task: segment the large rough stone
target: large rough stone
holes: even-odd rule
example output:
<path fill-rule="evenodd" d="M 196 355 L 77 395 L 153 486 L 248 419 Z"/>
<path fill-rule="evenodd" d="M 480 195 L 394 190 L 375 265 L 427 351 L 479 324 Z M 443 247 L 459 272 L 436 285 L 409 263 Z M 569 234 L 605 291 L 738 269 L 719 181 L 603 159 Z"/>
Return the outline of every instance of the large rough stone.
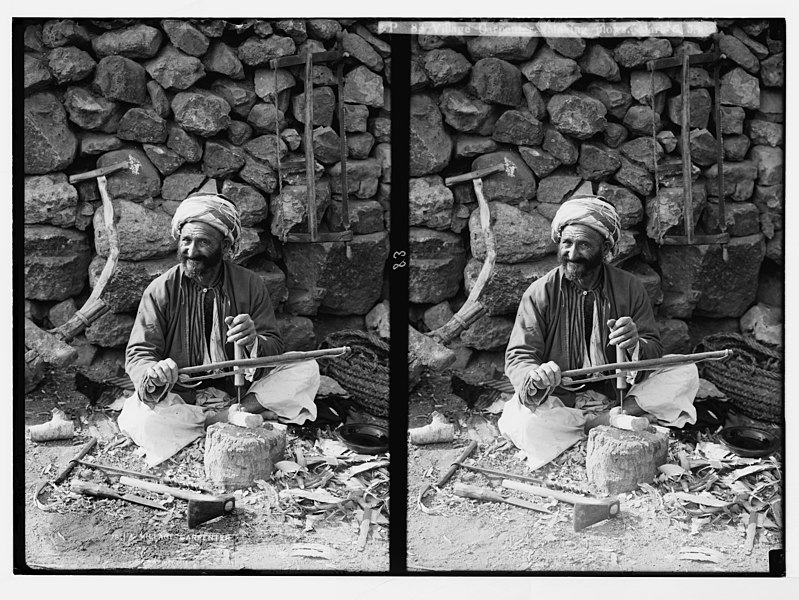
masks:
<path fill-rule="evenodd" d="M 466 57 L 454 50 L 449 48 L 431 50 L 424 55 L 422 65 L 430 83 L 434 87 L 440 87 L 453 84 L 465 78 L 471 70 L 472 66 Z"/>
<path fill-rule="evenodd" d="M 757 185 L 754 190 L 752 201 L 759 210 L 761 230 L 767 238 L 772 239 L 776 230 L 784 229 L 784 217 L 785 209 L 784 202 L 785 198 L 784 185 L 761 186 Z"/>
<path fill-rule="evenodd" d="M 166 119 L 171 116 L 171 109 L 169 100 L 163 88 L 155 81 L 150 80 L 146 85 L 151 104 L 153 109 L 159 117 Z"/>
<path fill-rule="evenodd" d="M 498 58 L 484 58 L 476 62 L 471 70 L 471 74 L 467 89 L 483 101 L 489 103 L 510 106 L 518 106 L 521 102 L 522 97 L 521 90 L 521 73 L 517 67 L 510 63 Z"/>
<path fill-rule="evenodd" d="M 672 55 L 672 47 L 667 39 L 657 38 L 649 38 L 645 40 L 631 39 L 627 39 L 621 42 L 614 50 L 614 57 L 618 64 L 625 68 L 632 68 L 644 65 L 649 61 L 668 57 Z"/>
<path fill-rule="evenodd" d="M 692 89 L 690 93 L 689 120 L 689 124 L 691 128 L 703 129 L 707 127 L 712 107 L 712 102 L 710 94 L 706 89 L 701 88 L 699 89 Z M 674 123 L 681 126 L 682 120 L 682 101 L 683 95 L 681 94 L 668 99 L 668 112 L 670 120 Z"/>
<path fill-rule="evenodd" d="M 766 251 L 766 247 L 762 234 L 730 239 L 724 250 L 718 245 L 672 246 L 661 246 L 657 252 L 663 280 L 664 304 L 660 310 L 668 310 L 668 316 L 687 318 L 694 314 L 713 317 L 740 317 L 752 304 L 756 296 L 758 284 L 758 273 Z M 724 261 L 723 253 L 729 257 Z"/>
<path fill-rule="evenodd" d="M 761 66 L 760 78 L 764 86 L 769 87 L 785 87 L 785 56 L 783 52 L 773 55 L 762 61 Z"/>
<path fill-rule="evenodd" d="M 671 87 L 671 81 L 665 73 L 658 71 L 653 73 L 643 70 L 636 70 L 630 73 L 630 83 L 631 95 L 636 101 L 642 104 L 651 105 L 654 99 L 657 99 L 658 95 L 667 90 Z"/>
<path fill-rule="evenodd" d="M 91 42 L 92 36 L 88 29 L 83 25 L 71 19 L 62 19 L 58 20 L 49 20 L 43 24 L 41 31 L 41 43 L 48 47 L 52 48 L 70 45 L 74 45 L 80 47 L 87 47 Z"/>
<path fill-rule="evenodd" d="M 480 135 L 489 135 L 493 130 L 493 126 L 497 119 L 497 112 L 493 106 L 472 96 L 461 90 L 453 88 L 446 88 L 441 94 L 438 103 L 445 122 L 458 131 L 476 133 Z"/>
<path fill-rule="evenodd" d="M 779 348 L 783 348 L 783 312 L 781 308 L 764 304 L 758 303 L 747 311 L 740 319 L 741 332 L 752 336 L 760 343 Z"/>
<path fill-rule="evenodd" d="M 699 129 L 690 131 L 689 138 L 689 145 L 691 153 L 691 159 L 693 163 L 705 167 L 715 164 L 717 158 L 716 151 L 716 138 L 706 129 Z M 678 147 L 682 152 L 682 136 L 678 141 Z"/>
<path fill-rule="evenodd" d="M 373 197 L 377 191 L 378 183 L 382 173 L 382 166 L 375 157 L 363 160 L 347 160 L 347 180 L 348 192 L 358 198 L 365 199 Z M 341 164 L 340 162 L 327 169 L 331 179 L 331 186 L 333 194 L 342 194 L 340 177 L 341 171 Z"/>
<path fill-rule="evenodd" d="M 147 156 L 156 167 L 161 174 L 168 175 L 172 173 L 185 163 L 185 159 L 176 152 L 163 145 L 143 144 L 143 148 Z"/>
<path fill-rule="evenodd" d="M 544 151 L 548 152 L 557 159 L 564 165 L 573 165 L 578 161 L 579 155 L 579 151 L 576 143 L 570 138 L 564 135 L 552 126 L 548 125 L 545 128 L 545 133 L 542 147 Z"/>
<path fill-rule="evenodd" d="M 277 187 L 277 178 L 274 169 L 268 164 L 248 155 L 246 159 L 245 167 L 239 173 L 239 177 L 247 183 L 270 195 Z"/>
<path fill-rule="evenodd" d="M 452 150 L 452 140 L 444 128 L 441 113 L 433 100 L 425 95 L 415 95 L 411 97 L 410 133 L 410 142 L 409 173 L 411 177 L 417 177 L 438 172 L 448 165 Z"/>
<path fill-rule="evenodd" d="M 247 118 L 247 122 L 252 126 L 255 132 L 260 134 L 267 133 L 274 133 L 277 129 L 282 129 L 286 122 L 284 113 L 276 106 L 270 103 L 257 103 L 251 110 Z M 320 121 L 327 120 L 326 115 L 320 115 Z M 314 106 L 317 104 L 315 94 L 314 101 Z M 329 119 L 332 120 L 332 112 Z M 317 120 L 315 116 L 314 121 Z M 304 111 L 304 105 L 302 110 Z"/>
<path fill-rule="evenodd" d="M 109 311 L 90 324 L 85 331 L 86 340 L 92 344 L 102 347 L 113 348 L 124 348 L 128 343 L 133 326 L 134 320 L 132 316 L 125 314 L 118 314 Z"/>
<path fill-rule="evenodd" d="M 122 169 L 107 176 L 107 187 L 109 196 L 113 199 L 138 201 L 150 198 L 156 198 L 160 195 L 161 182 L 159 173 L 143 151 L 131 148 L 113 151 L 99 157 L 97 161 L 97 168 L 108 166 L 122 162 L 127 162 L 134 165 L 134 169 Z"/>
<path fill-rule="evenodd" d="M 271 224 L 271 234 L 283 240 L 290 231 L 297 232 L 308 232 L 307 218 L 308 212 L 308 194 L 306 185 L 285 185 L 279 194 L 274 195 L 271 199 L 270 211 L 273 216 Z M 327 181 L 319 180 L 316 185 L 316 219 L 319 223 L 330 202 L 330 189 Z"/>
<path fill-rule="evenodd" d="M 743 133 L 743 126 L 745 117 L 745 113 L 744 109 L 738 106 L 725 106 L 721 105 L 721 114 L 722 134 L 739 134 Z"/>
<path fill-rule="evenodd" d="M 625 157 L 620 156 L 621 168 L 614 173 L 613 177 L 617 182 L 642 196 L 648 196 L 654 188 L 654 184 L 653 179 L 649 172 L 646 168 L 631 161 Z"/>
<path fill-rule="evenodd" d="M 643 205 L 641 199 L 626 188 L 602 182 L 597 189 L 597 194 L 603 197 L 615 207 L 620 219 L 620 224 L 622 229 L 628 229 L 633 227 L 642 221 L 644 214 Z"/>
<path fill-rule="evenodd" d="M 223 140 L 208 140 L 205 144 L 205 148 L 203 156 L 203 169 L 207 176 L 213 178 L 234 174 L 244 166 L 246 160 L 244 151 L 230 143 Z"/>
<path fill-rule="evenodd" d="M 315 38 L 322 40 L 330 40 L 335 39 L 338 34 L 342 29 L 341 24 L 337 21 L 333 19 L 309 19 L 306 24 L 307 33 Z"/>
<path fill-rule="evenodd" d="M 189 163 L 196 163 L 202 159 L 203 146 L 197 138 L 174 123 L 168 123 L 168 130 L 167 147 L 181 156 Z"/>
<path fill-rule="evenodd" d="M 493 316 L 485 315 L 477 320 L 467 329 L 461 333 L 460 338 L 461 342 L 466 346 L 478 350 L 497 350 L 502 349 L 507 345 L 514 323 L 513 319 L 500 316 Z"/>
<path fill-rule="evenodd" d="M 588 94 L 602 102 L 610 116 L 616 119 L 622 119 L 626 114 L 633 100 L 629 87 L 619 83 L 612 83 L 609 81 L 595 81 L 590 83 L 587 89 Z"/>
<path fill-rule="evenodd" d="M 585 143 L 581 146 L 578 167 L 578 172 L 582 178 L 594 181 L 602 180 L 611 175 L 621 167 L 621 163 L 617 152 L 599 144 L 589 143 Z"/>
<path fill-rule="evenodd" d="M 54 77 L 57 83 L 62 84 L 80 81 L 92 75 L 96 66 L 95 60 L 86 52 L 78 48 L 72 47 L 63 47 L 52 50 L 47 57 L 47 65 Z"/>
<path fill-rule="evenodd" d="M 501 202 L 490 202 L 491 221 L 496 247 L 496 261 L 504 263 L 519 263 L 541 258 L 555 250 L 555 245 L 550 236 L 550 221 L 537 213 L 526 213 L 517 208 Z M 472 254 L 476 258 L 482 260 L 486 257 L 486 246 L 480 223 L 479 210 L 475 209 L 471 214 L 469 224 Z"/>
<path fill-rule="evenodd" d="M 560 56 L 547 46 L 543 46 L 532 60 L 521 65 L 521 73 L 540 91 L 563 92 L 581 77 L 580 68 L 575 60 Z"/>
<path fill-rule="evenodd" d="M 255 71 L 254 79 L 255 93 L 262 99 L 269 102 L 275 103 L 277 96 L 282 92 L 290 89 L 295 86 L 296 80 L 289 70 L 280 68 L 276 70 L 269 68 L 260 68 Z"/>
<path fill-rule="evenodd" d="M 581 177 L 573 174 L 566 170 L 560 170 L 540 180 L 539 183 L 536 198 L 539 202 L 555 204 L 559 204 L 572 195 L 582 181 Z"/>
<path fill-rule="evenodd" d="M 519 151 L 522 158 L 535 174 L 539 178 L 545 177 L 554 171 L 557 167 L 561 165 L 561 161 L 548 152 L 539 148 L 520 146 Z"/>
<path fill-rule="evenodd" d="M 724 188 L 724 195 L 733 201 L 742 202 L 751 198 L 754 188 L 754 183 L 758 173 L 758 166 L 754 159 L 737 163 L 723 162 Z M 714 165 L 704 171 L 708 195 L 718 197 L 718 165 Z"/>
<path fill-rule="evenodd" d="M 335 111 L 335 97 L 331 88 L 327 87 L 321 87 L 313 89 L 313 127 L 323 127 L 331 125 Z M 297 95 L 292 98 L 292 112 L 295 119 L 299 122 L 303 122 L 305 117 L 305 94 Z"/>
<path fill-rule="evenodd" d="M 41 174 L 61 170 L 70 165 L 76 156 L 77 146 L 77 138 L 68 127 L 66 112 L 56 96 L 48 92 L 40 92 L 27 97 L 24 102 L 24 173 L 29 174 Z"/>
<path fill-rule="evenodd" d="M 661 318 L 656 318 L 656 326 L 659 333 L 664 354 L 687 354 L 691 352 L 693 348 L 690 338 L 688 325 L 685 321 L 677 319 Z"/>
<path fill-rule="evenodd" d="M 266 219 L 268 212 L 268 206 L 265 196 L 251 186 L 228 179 L 223 184 L 221 192 L 236 204 L 240 214 L 242 226 L 252 226 L 257 225 Z"/>
<path fill-rule="evenodd" d="M 615 82 L 620 80 L 620 74 L 618 65 L 614 59 L 612 53 L 603 46 L 596 44 L 590 44 L 587 51 L 582 56 L 578 62 L 578 65 L 582 73 L 589 75 L 595 75 L 605 80 Z"/>
<path fill-rule="evenodd" d="M 785 112 L 785 100 L 784 95 L 781 90 L 767 88 L 761 89 L 760 100 L 760 104 L 759 109 L 756 115 L 769 121 L 783 123 Z"/>
<path fill-rule="evenodd" d="M 24 55 L 24 63 L 23 65 L 24 79 L 23 85 L 25 93 L 29 93 L 46 89 L 53 81 L 54 77 L 47 65 L 47 59 L 43 56 L 26 52 Z"/>
<path fill-rule="evenodd" d="M 419 226 L 442 230 L 449 229 L 451 223 L 454 200 L 451 190 L 444 185 L 441 177 L 434 175 L 421 178 L 411 178 L 409 185 L 409 226 Z"/>
<path fill-rule="evenodd" d="M 177 124 L 186 131 L 204 137 L 210 137 L 217 134 L 228 126 L 230 121 L 230 106 L 223 98 L 207 92 L 193 91 L 195 92 L 178 92 L 172 100 L 172 108 Z"/>
<path fill-rule="evenodd" d="M 603 140 L 610 148 L 618 148 L 626 139 L 628 135 L 628 131 L 623 125 L 613 122 L 609 122 L 606 127 L 605 131 L 603 133 Z"/>
<path fill-rule="evenodd" d="M 496 142 L 530 146 L 538 145 L 543 141 L 544 131 L 544 127 L 542 123 L 527 111 L 521 110 L 508 110 L 503 113 L 497 121 L 494 127 L 494 131 L 492 137 Z"/>
<path fill-rule="evenodd" d="M 92 40 L 92 46 L 96 55 L 101 58 L 108 56 L 117 55 L 132 59 L 144 59 L 153 57 L 157 53 L 163 39 L 163 34 L 157 28 L 141 23 L 132 26 L 102 34 Z"/>
<path fill-rule="evenodd" d="M 210 43 L 208 37 L 204 34 L 191 23 L 187 21 L 174 19 L 162 19 L 161 24 L 163 29 L 173 46 L 179 50 L 191 56 L 200 57 L 208 50 Z"/>
<path fill-rule="evenodd" d="M 509 264 L 496 262 L 492 271 L 490 282 L 485 288 L 480 297 L 480 303 L 485 307 L 487 315 L 514 315 L 518 309 L 519 303 L 524 292 L 533 282 L 543 276 L 558 265 L 558 260 L 553 254 L 539 260 L 528 262 Z M 471 257 L 464 270 L 464 283 L 466 292 L 470 294 L 482 269 L 483 261 Z"/>
<path fill-rule="evenodd" d="M 183 167 L 174 173 L 164 178 L 160 196 L 165 200 L 181 201 L 193 192 L 198 190 L 206 178 L 205 174 L 200 171 L 195 167 Z"/>
<path fill-rule="evenodd" d="M 773 237 L 766 242 L 766 257 L 778 265 L 784 266 L 784 259 L 785 255 L 784 246 L 784 231 L 780 230 L 775 232 Z"/>
<path fill-rule="evenodd" d="M 274 29 L 292 38 L 297 44 L 301 44 L 307 40 L 308 36 L 306 24 L 303 19 L 284 19 L 274 22 Z"/>
<path fill-rule="evenodd" d="M 281 314 L 277 316 L 277 326 L 283 340 L 284 346 L 284 351 L 310 351 L 316 349 L 316 339 L 314 331 L 313 322 L 306 317 Z"/>
<path fill-rule="evenodd" d="M 164 273 L 175 265 L 177 261 L 174 256 L 152 260 L 134 261 L 120 260 L 114 272 L 103 291 L 103 300 L 108 304 L 111 311 L 119 313 L 135 311 L 138 306 L 143 293 L 152 280 Z M 89 284 L 93 288 L 100 276 L 107 260 L 97 254 L 92 260 L 88 268 Z"/>
<path fill-rule="evenodd" d="M 652 135 L 653 129 L 653 120 L 655 133 L 659 132 L 662 128 L 662 122 L 659 113 L 653 111 L 650 107 L 641 105 L 634 105 L 629 108 L 624 116 L 623 123 L 630 131 L 631 134 L 638 136 Z"/>
<path fill-rule="evenodd" d="M 642 165 L 650 172 L 654 172 L 655 166 L 663 156 L 663 150 L 659 144 L 650 137 L 639 137 L 622 144 L 620 148 L 621 154 L 637 164 Z"/>
<path fill-rule="evenodd" d="M 91 251 L 87 235 L 80 231 L 47 225 L 30 225 L 24 227 L 24 272 L 25 298 L 29 299 L 49 301 L 60 301 L 80 293 L 85 286 L 87 268 L 91 260 Z"/>
<path fill-rule="evenodd" d="M 463 270 L 466 259 L 466 253 L 461 236 L 450 232 L 437 231 L 425 228 L 411 227 L 409 231 L 409 266 L 408 301 L 415 303 L 436 303 L 455 296 L 462 284 Z"/>
<path fill-rule="evenodd" d="M 116 136 L 123 140 L 132 141 L 142 143 L 161 143 L 166 141 L 168 136 L 167 122 L 162 118 L 151 108 L 143 108 L 135 107 L 130 109 L 122 116 L 117 127 Z"/>
<path fill-rule="evenodd" d="M 718 38 L 718 46 L 720 51 L 729 59 L 733 61 L 750 73 L 757 73 L 760 69 L 760 63 L 757 58 L 743 42 L 736 37 L 732 35 L 721 34 Z"/>
<path fill-rule="evenodd" d="M 157 57 L 147 62 L 145 66 L 147 73 L 165 89 L 186 90 L 205 76 L 205 69 L 199 58 L 185 54 L 171 45 L 166 45 Z"/>
<path fill-rule="evenodd" d="M 658 474 L 658 467 L 666 463 L 669 444 L 669 434 L 647 430 L 639 432 L 625 430 L 611 426 L 601 425 L 589 431 L 586 458 L 586 472 L 590 483 L 602 493 L 614 495 L 635 490 L 642 483 L 651 483 Z"/>
<path fill-rule="evenodd" d="M 585 40 L 579 37 L 545 37 L 546 44 L 560 55 L 575 59 L 580 57 L 584 52 L 586 48 L 586 44 Z"/>
<path fill-rule="evenodd" d="M 205 477 L 217 485 L 229 490 L 253 487 L 256 481 L 270 479 L 276 463 L 284 458 L 286 447 L 286 430 L 274 427 L 270 422 L 256 428 L 239 427 L 228 423 L 215 423 L 208 427 L 205 443 L 204 460 Z"/>
<path fill-rule="evenodd" d="M 119 259 L 124 260 L 143 260 L 164 256 L 176 251 L 178 242 L 171 237 L 171 224 L 172 214 L 160 206 L 154 209 L 148 209 L 139 204 L 125 200 L 113 201 L 119 244 Z M 107 257 L 109 252 L 108 232 L 105 227 L 102 210 L 97 210 L 94 215 L 95 247 L 98 255 Z"/>
<path fill-rule="evenodd" d="M 744 135 L 732 135 L 723 137 L 722 146 L 723 144 L 723 158 L 728 161 L 739 162 L 744 160 L 747 154 L 751 144 L 750 139 Z"/>
<path fill-rule="evenodd" d="M 95 70 L 93 85 L 106 98 L 132 104 L 141 105 L 145 104 L 148 99 L 146 84 L 147 73 L 144 67 L 133 60 L 120 56 L 109 56 L 100 60 Z"/>
<path fill-rule="evenodd" d="M 233 114 L 237 115 L 243 118 L 247 118 L 251 110 L 257 101 L 258 97 L 251 84 L 246 81 L 237 82 L 230 79 L 219 79 L 212 84 L 211 91 L 228 103 Z"/>
<path fill-rule="evenodd" d="M 755 162 L 757 169 L 757 183 L 760 185 L 774 185 L 783 183 L 784 173 L 784 154 L 782 148 L 759 145 L 752 147 L 750 154 L 750 159 Z"/>
<path fill-rule="evenodd" d="M 383 79 L 365 66 L 359 66 L 352 70 L 345 76 L 344 86 L 342 94 L 342 101 L 353 104 L 362 104 L 378 108 L 384 106 L 384 88 Z"/>
<path fill-rule="evenodd" d="M 725 105 L 738 106 L 745 108 L 755 109 L 759 108 L 760 102 L 760 88 L 758 79 L 750 75 L 740 67 L 736 68 L 724 74 L 721 78 L 720 95 L 721 103 Z"/>
<path fill-rule="evenodd" d="M 245 65 L 256 67 L 266 65 L 272 59 L 295 55 L 296 47 L 295 41 L 288 37 L 273 35 L 265 39 L 254 36 L 248 37 L 238 48 L 238 57 Z"/>
<path fill-rule="evenodd" d="M 555 94 L 546 105 L 553 126 L 562 133 L 584 140 L 604 130 L 607 123 L 606 116 L 607 110 L 602 102 L 590 96 L 580 93 Z"/>
<path fill-rule="evenodd" d="M 533 173 L 519 155 L 511 151 L 499 151 L 480 156 L 473 161 L 471 170 L 476 170 L 500 164 L 505 165 L 505 171 L 491 175 L 483 180 L 483 192 L 487 201 L 499 201 L 515 205 L 524 200 L 529 200 L 535 197 L 536 183 Z"/>
<path fill-rule="evenodd" d="M 375 200 L 361 200 L 349 199 L 348 204 L 348 215 L 349 227 L 355 235 L 363 235 L 375 233 L 385 229 L 382 204 Z M 325 221 L 332 230 L 339 231 L 344 229 L 343 208 L 343 203 L 334 199 L 325 215 Z"/>
<path fill-rule="evenodd" d="M 76 215 L 78 204 L 78 193 L 75 187 L 69 184 L 66 175 L 62 173 L 55 173 L 46 175 L 26 177 L 24 184 L 24 224 L 48 224 L 61 227 L 69 227 L 75 224 Z"/>
<path fill-rule="evenodd" d="M 341 160 L 340 138 L 336 132 L 330 127 L 318 127 L 313 132 L 313 142 L 314 158 L 323 164 L 332 164 Z"/>
<path fill-rule="evenodd" d="M 289 299 L 305 296 L 310 296 L 305 316 L 312 315 L 319 311 L 327 313 L 346 315 L 365 315 L 379 299 L 382 293 L 384 265 L 389 253 L 388 235 L 385 231 L 356 237 L 350 243 L 351 259 L 345 255 L 345 243 L 331 242 L 312 244 L 288 244 L 283 247 L 284 258 L 288 275 Z"/>
<path fill-rule="evenodd" d="M 91 90 L 81 87 L 69 87 L 64 95 L 63 101 L 70 120 L 82 129 L 91 130 L 97 130 L 109 133 L 116 131 L 123 112 L 122 107 L 116 102 L 94 94 Z"/>
<path fill-rule="evenodd" d="M 756 205 L 752 203 L 732 203 L 725 206 L 725 221 L 728 233 L 735 238 L 760 233 L 760 214 Z M 709 203 L 702 215 L 702 222 L 704 230 L 708 233 L 717 233 L 721 232 L 718 203 Z"/>
<path fill-rule="evenodd" d="M 343 110 L 344 116 L 344 128 L 345 132 L 350 133 L 363 132 L 367 131 L 369 113 L 369 109 L 364 105 L 345 105 Z M 379 140 L 379 135 L 374 131 L 369 131 L 378 141 L 389 141 L 388 139 L 384 140 Z M 390 120 L 388 133 L 390 134 Z"/>
<path fill-rule="evenodd" d="M 288 289 L 286 285 L 286 277 L 284 272 L 273 262 L 263 255 L 253 259 L 247 263 L 247 268 L 256 273 L 266 286 L 273 306 L 278 310 L 281 305 L 288 299 Z"/>
<path fill-rule="evenodd" d="M 375 72 L 383 71 L 384 63 L 382 58 L 368 42 L 359 35 L 353 33 L 345 32 L 341 38 L 341 43 L 343 51 L 348 52 L 350 56 L 362 63 Z"/>
<path fill-rule="evenodd" d="M 510 61 L 522 61 L 531 58 L 539 42 L 539 38 L 531 36 L 504 36 L 498 37 L 481 35 L 468 37 L 466 45 L 471 57 L 475 60 L 492 57 Z"/>
<path fill-rule="evenodd" d="M 780 123 L 774 123 L 764 120 L 754 119 L 747 122 L 747 134 L 754 145 L 766 145 L 774 147 L 784 145 L 784 125 Z"/>
<path fill-rule="evenodd" d="M 244 78 L 244 68 L 234 49 L 228 45 L 222 42 L 213 42 L 206 53 L 202 57 L 201 61 L 206 72 L 215 73 L 219 73 L 232 79 L 239 80 Z"/>
<path fill-rule="evenodd" d="M 643 286 L 646 291 L 653 309 L 662 302 L 663 298 L 660 275 L 648 264 L 639 260 L 634 260 L 624 265 L 624 269 L 634 275 Z"/>
<path fill-rule="evenodd" d="M 646 212 L 648 217 L 647 226 L 647 235 L 659 242 L 667 235 L 684 235 L 685 220 L 683 194 L 683 188 L 678 187 L 668 188 L 660 188 L 659 193 L 647 201 Z M 695 226 L 707 202 L 706 187 L 698 182 L 692 185 L 692 207 L 693 211 L 692 220 Z"/>

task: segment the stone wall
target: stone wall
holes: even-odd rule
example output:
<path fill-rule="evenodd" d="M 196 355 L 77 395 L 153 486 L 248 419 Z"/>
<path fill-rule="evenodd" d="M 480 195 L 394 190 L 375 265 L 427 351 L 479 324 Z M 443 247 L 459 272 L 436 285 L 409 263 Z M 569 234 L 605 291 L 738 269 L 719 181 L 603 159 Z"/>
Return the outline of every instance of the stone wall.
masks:
<path fill-rule="evenodd" d="M 288 349 L 312 349 L 329 332 L 346 327 L 364 328 L 364 315 L 385 298 L 384 271 L 387 257 L 390 192 L 390 46 L 376 34 L 376 23 L 352 19 L 218 20 L 216 19 L 31 20 L 18 44 L 24 45 L 25 294 L 27 315 L 44 328 L 61 325 L 82 305 L 103 268 L 109 248 L 96 180 L 70 186 L 67 176 L 133 158 L 141 165 L 137 172 L 124 171 L 108 176 L 108 191 L 114 203 L 121 249 L 118 268 L 103 294 L 112 308 L 77 340 L 83 365 L 102 355 L 119 364 L 142 291 L 152 279 L 176 263 L 176 242 L 170 235 L 170 219 L 181 201 L 213 178 L 219 190 L 238 203 L 244 227 L 241 246 L 234 260 L 257 271 L 267 284 Z M 303 157 L 304 66 L 270 70 L 270 59 L 335 49 L 338 40 L 346 53 L 342 99 L 345 103 L 349 216 L 354 236 L 348 257 L 343 243 L 300 244 L 282 243 L 286 233 L 305 231 L 305 171 L 284 177 L 280 190 L 275 162 Z M 320 232 L 342 229 L 341 164 L 335 66 L 320 64 L 313 66 L 314 106 L 313 142 L 317 166 L 316 186 Z"/>
<path fill-rule="evenodd" d="M 601 194 L 617 206 L 624 229 L 615 263 L 637 275 L 648 290 L 668 352 L 689 352 L 701 337 L 715 331 L 754 331 L 763 341 L 780 344 L 783 296 L 784 134 L 785 36 L 766 20 L 718 20 L 720 50 L 726 55 L 720 72 L 721 121 L 727 228 L 731 238 L 727 246 L 661 246 L 662 237 L 683 234 L 681 155 L 681 68 L 649 73 L 646 61 L 711 51 L 713 39 L 618 38 L 592 39 L 566 38 L 420 36 L 414 37 L 411 84 L 410 279 L 411 322 L 422 331 L 436 328 L 462 304 L 475 281 L 485 253 L 473 189 L 469 182 L 446 188 L 443 178 L 499 163 L 508 165 L 510 173 L 485 177 L 482 189 L 491 209 L 498 263 L 483 298 L 488 314 L 461 335 L 458 366 L 478 363 L 499 368 L 520 297 L 529 284 L 558 264 L 548 226 L 560 204 L 578 190 Z M 699 66 L 690 68 L 691 104 L 690 143 L 693 166 L 694 221 L 697 234 L 719 232 L 713 71 Z"/>

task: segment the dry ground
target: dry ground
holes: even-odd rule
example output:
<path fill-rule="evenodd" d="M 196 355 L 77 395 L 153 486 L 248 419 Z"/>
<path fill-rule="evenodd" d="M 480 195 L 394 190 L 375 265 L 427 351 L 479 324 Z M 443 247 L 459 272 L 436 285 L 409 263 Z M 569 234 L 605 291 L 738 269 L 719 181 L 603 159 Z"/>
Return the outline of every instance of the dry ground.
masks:
<path fill-rule="evenodd" d="M 124 490 L 164 502 L 170 509 L 164 512 L 116 500 L 90 498 L 69 492 L 69 480 L 58 487 L 46 486 L 38 508 L 33 495 L 39 483 L 53 479 L 91 436 L 98 437 L 97 449 L 87 459 L 124 468 L 189 480 L 218 492 L 204 477 L 202 463 L 203 443 L 201 439 L 158 467 L 149 470 L 133 446 L 122 447 L 115 421 L 117 413 L 91 406 L 87 398 L 74 389 L 74 372 L 66 370 L 49 373 L 45 383 L 25 398 L 25 425 L 46 422 L 53 407 L 62 408 L 77 424 L 74 440 L 37 443 L 25 440 L 25 563 L 34 570 L 180 570 L 339 571 L 356 572 L 386 571 L 389 564 L 387 506 L 374 516 L 364 551 L 357 550 L 361 510 L 355 502 L 331 505 L 300 498 L 278 497 L 278 491 L 298 485 L 295 477 L 287 476 L 237 493 L 234 515 L 218 518 L 193 529 L 188 529 L 185 502 L 138 490 Z M 106 479 L 100 471 L 78 466 L 72 474 L 93 482 L 113 485 L 118 480 L 113 476 Z M 375 491 L 388 491 L 388 476 L 384 467 L 359 476 L 375 484 Z M 314 439 L 299 428 L 289 430 L 289 445 L 311 448 Z M 340 475 L 345 468 L 382 457 L 342 458 L 335 466 L 321 465 Z M 326 484 L 324 488 L 340 495 L 343 487 Z M 332 439 L 330 431 L 321 431 L 317 438 Z"/>
<path fill-rule="evenodd" d="M 443 489 L 427 494 L 423 508 L 416 499 L 423 484 L 434 483 L 459 456 L 471 436 L 481 439 L 470 459 L 473 464 L 497 470 L 589 487 L 585 472 L 585 441 L 579 444 L 551 463 L 532 473 L 513 446 L 503 446 L 501 438 L 491 439 L 498 415 L 468 413 L 465 403 L 450 392 L 449 373 L 426 376 L 410 396 L 410 428 L 426 424 L 433 409 L 443 412 L 464 425 L 454 443 L 409 447 L 408 544 L 408 567 L 410 571 L 498 571 L 623 573 L 628 572 L 667 573 L 714 572 L 727 573 L 769 573 L 769 551 L 782 548 L 781 515 L 767 511 L 766 527 L 758 527 L 752 554 L 744 552 L 746 515 L 737 504 L 706 517 L 692 516 L 664 495 L 671 489 L 682 489 L 675 481 L 669 479 L 621 496 L 621 513 L 617 518 L 600 522 L 580 532 L 573 532 L 571 506 L 540 498 L 537 502 L 556 513 L 552 516 L 504 504 L 465 499 L 453 494 L 453 483 L 460 481 L 483 487 L 497 485 L 497 480 L 460 469 Z M 758 462 L 774 468 L 750 476 L 759 494 L 780 493 L 780 484 L 770 484 L 768 478 L 780 478 L 779 456 Z M 692 448 L 672 437 L 669 453 Z M 741 464 L 717 471 L 723 476 Z M 683 548 L 701 549 L 691 554 Z"/>

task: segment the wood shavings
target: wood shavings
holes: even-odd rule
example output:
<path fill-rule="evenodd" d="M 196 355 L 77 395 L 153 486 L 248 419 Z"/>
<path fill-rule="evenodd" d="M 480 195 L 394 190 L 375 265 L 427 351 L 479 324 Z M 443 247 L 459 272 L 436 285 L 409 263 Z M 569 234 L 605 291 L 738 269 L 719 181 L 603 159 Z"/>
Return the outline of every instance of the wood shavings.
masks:
<path fill-rule="evenodd" d="M 705 562 L 710 562 L 717 564 L 721 562 L 724 557 L 722 553 L 713 549 L 702 547 L 688 547 L 684 546 L 679 549 L 679 560 L 689 560 Z"/>
<path fill-rule="evenodd" d="M 319 544 L 307 543 L 297 543 L 292 545 L 291 550 L 291 557 L 305 557 L 329 560 L 333 559 L 334 555 L 334 550 L 330 547 Z"/>

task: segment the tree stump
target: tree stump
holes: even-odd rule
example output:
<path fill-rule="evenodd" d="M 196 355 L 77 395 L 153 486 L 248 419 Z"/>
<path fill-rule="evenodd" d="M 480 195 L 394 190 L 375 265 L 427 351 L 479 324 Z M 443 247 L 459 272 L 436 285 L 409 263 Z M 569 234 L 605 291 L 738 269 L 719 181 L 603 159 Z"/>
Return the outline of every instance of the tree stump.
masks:
<path fill-rule="evenodd" d="M 650 483 L 658 473 L 657 468 L 666 462 L 668 446 L 668 434 L 658 432 L 653 429 L 639 432 L 630 431 L 608 426 L 599 426 L 592 429 L 589 433 L 587 448 L 586 467 L 588 479 L 599 491 L 613 495 L 633 490 L 641 483 Z"/>
<path fill-rule="evenodd" d="M 205 478 L 228 489 L 239 489 L 252 486 L 255 480 L 269 480 L 274 469 L 274 463 L 284 458 L 286 444 L 286 434 L 284 429 L 273 427 L 271 423 L 266 423 L 260 428 L 245 428 L 226 423 L 216 423 L 208 427 L 207 432 L 204 459 Z"/>

